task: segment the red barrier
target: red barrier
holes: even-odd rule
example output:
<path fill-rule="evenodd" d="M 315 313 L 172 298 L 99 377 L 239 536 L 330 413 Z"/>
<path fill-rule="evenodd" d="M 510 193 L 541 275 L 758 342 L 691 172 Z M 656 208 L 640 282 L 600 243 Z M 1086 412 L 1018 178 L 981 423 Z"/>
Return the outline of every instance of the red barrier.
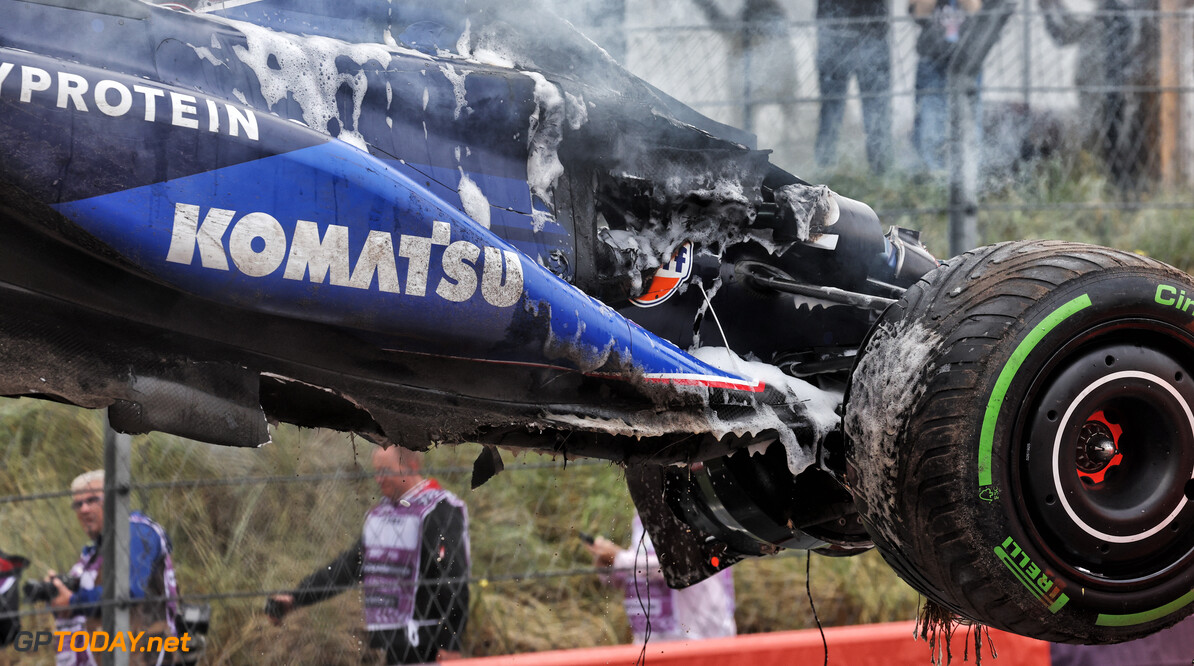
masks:
<path fill-rule="evenodd" d="M 819 632 L 814 629 L 795 631 L 746 635 L 731 638 L 649 644 L 645 654 L 647 666 L 724 666 L 738 664 L 753 666 L 789 666 L 818 665 L 824 662 L 824 650 Z M 924 666 L 931 663 L 930 649 L 926 641 L 913 639 L 915 622 L 903 622 L 830 628 L 825 630 L 831 666 Z M 621 645 L 609 647 L 544 652 L 471 659 L 448 663 L 463 666 L 617 666 L 634 664 L 641 654 L 641 646 Z M 983 653 L 984 663 L 1012 666 L 1049 666 L 1049 643 L 991 629 L 990 635 L 999 659 L 992 660 L 985 639 Z M 953 664 L 959 665 L 976 662 L 971 635 L 967 662 L 963 660 L 967 640 L 966 627 L 961 627 L 952 638 Z"/>

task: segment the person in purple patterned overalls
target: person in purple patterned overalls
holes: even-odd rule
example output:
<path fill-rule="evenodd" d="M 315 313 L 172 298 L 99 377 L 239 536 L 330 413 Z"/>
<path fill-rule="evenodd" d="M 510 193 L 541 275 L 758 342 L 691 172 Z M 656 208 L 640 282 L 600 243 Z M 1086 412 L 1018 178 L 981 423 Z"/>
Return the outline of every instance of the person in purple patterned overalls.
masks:
<path fill-rule="evenodd" d="M 175 620 L 178 593 L 169 538 L 162 527 L 142 513 L 135 511 L 130 514 L 129 536 L 130 580 L 129 599 L 149 599 L 141 603 L 134 603 L 130 609 L 130 628 L 134 633 L 144 631 L 142 641 L 151 636 L 176 637 Z M 98 631 L 101 625 L 102 567 L 100 544 L 103 533 L 104 470 L 94 470 L 80 475 L 71 483 L 72 505 L 80 524 L 93 542 L 83 548 L 80 558 L 70 569 L 68 577 L 79 580 L 78 591 L 72 592 L 52 570 L 47 579 L 55 584 L 58 594 L 49 604 L 57 610 L 55 623 L 58 631 Z M 99 659 L 89 651 L 73 652 L 65 644 L 57 656 L 59 666 L 95 666 Z M 129 655 L 132 663 L 173 664 L 181 654 L 161 652 L 134 652 Z"/>
<path fill-rule="evenodd" d="M 360 581 L 364 589 L 365 618 L 371 647 L 386 651 L 386 664 L 409 664 L 439 661 L 461 657 L 461 639 L 468 617 L 469 542 L 467 509 L 463 502 L 432 479 L 421 476 L 421 454 L 396 446 L 375 450 L 372 460 L 375 476 L 384 499 L 366 514 L 361 539 L 331 562 L 305 578 L 293 593 L 271 596 L 265 611 L 276 624 L 295 607 L 306 606 L 327 599 Z"/>
<path fill-rule="evenodd" d="M 631 549 L 624 549 L 603 537 L 598 537 L 587 547 L 594 556 L 595 564 L 611 568 L 606 581 L 624 590 L 624 605 L 635 642 L 641 644 L 648 640 L 671 641 L 736 636 L 734 584 L 731 570 L 727 568 L 702 581 L 683 589 L 667 588 L 652 542 L 636 512 L 632 525 Z"/>

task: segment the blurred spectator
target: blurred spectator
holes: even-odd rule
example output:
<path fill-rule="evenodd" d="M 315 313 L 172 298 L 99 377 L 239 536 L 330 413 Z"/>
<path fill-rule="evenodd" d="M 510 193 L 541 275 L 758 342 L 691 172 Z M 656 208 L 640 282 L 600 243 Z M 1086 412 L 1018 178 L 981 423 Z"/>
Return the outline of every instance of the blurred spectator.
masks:
<path fill-rule="evenodd" d="M 949 134 L 948 68 L 966 27 L 968 17 L 981 9 L 981 0 L 912 0 L 908 11 L 922 28 L 916 43 L 918 59 L 915 88 L 916 109 L 913 128 L 913 140 L 924 167 L 938 172 L 946 167 L 946 140 Z M 971 121 L 980 135 L 977 143 L 981 146 L 981 107 L 977 94 L 970 108 L 972 115 Z M 981 80 L 981 72 L 976 78 L 976 86 Z"/>
<path fill-rule="evenodd" d="M 887 0 L 818 0 L 816 13 L 817 21 L 817 47 L 816 60 L 821 102 L 815 154 L 818 166 L 826 167 L 835 164 L 839 132 L 850 78 L 855 76 L 860 93 L 866 141 L 867 160 L 872 172 L 879 174 L 885 171 L 891 159 L 891 70 Z"/>
<path fill-rule="evenodd" d="M 366 515 L 361 538 L 334 560 L 305 578 L 293 593 L 272 596 L 265 610 L 275 624 L 297 606 L 307 606 L 331 597 L 359 582 L 364 586 L 365 619 L 371 647 L 386 651 L 386 664 L 412 664 L 447 660 L 461 657 L 461 638 L 467 621 L 469 598 L 469 542 L 466 504 L 431 478 L 421 476 L 421 454 L 396 446 L 375 450 L 372 459 L 375 477 L 384 498 Z"/>
<path fill-rule="evenodd" d="M 1092 146 L 1103 162 L 1114 185 L 1126 189 L 1134 188 L 1145 173 L 1148 147 L 1146 134 L 1148 106 L 1142 86 L 1155 85 L 1149 53 L 1150 42 L 1155 44 L 1150 15 L 1142 11 L 1149 7 L 1145 3 L 1131 0 L 1099 0 L 1094 12 L 1082 16 L 1070 10 L 1063 0 L 1039 0 L 1047 32 L 1058 46 L 1076 45 L 1079 65 L 1075 69 L 1075 84 L 1079 89 L 1081 117 L 1080 125 L 1085 131 L 1083 142 Z"/>
<path fill-rule="evenodd" d="M 785 105 L 794 97 L 797 87 L 796 56 L 786 12 L 779 0 L 744 0 L 736 18 L 726 13 L 717 0 L 693 0 L 694 4 L 703 12 L 711 27 L 725 34 L 731 47 L 731 61 L 742 62 L 742 72 L 744 111 L 741 128 L 756 133 L 760 126 L 758 114 L 767 105 Z M 780 126 L 782 137 L 777 141 L 786 145 L 791 141 L 789 122 Z"/>
<path fill-rule="evenodd" d="M 1050 648 L 1052 666 L 1188 666 L 1194 658 L 1194 617 L 1189 617 L 1174 626 L 1138 640 L 1112 645 L 1086 645 L 1052 644 Z"/>
<path fill-rule="evenodd" d="M 587 546 L 598 566 L 612 567 L 606 582 L 623 588 L 625 608 L 636 643 L 643 643 L 649 638 L 663 641 L 712 638 L 736 635 L 734 592 L 732 572 L 726 569 L 707 579 L 686 588 L 675 590 L 667 587 L 650 538 L 645 532 L 640 518 L 636 513 L 632 525 L 631 550 L 624 549 L 603 537 L 598 537 Z"/>
<path fill-rule="evenodd" d="M 103 563 L 100 545 L 104 529 L 104 470 L 93 470 L 77 476 L 71 484 L 72 498 L 71 506 L 80 524 L 92 542 L 82 549 L 81 557 L 68 572 L 67 577 L 78 582 L 77 591 L 72 592 L 52 570 L 47 578 L 56 586 L 58 594 L 49 604 L 58 611 L 55 622 L 57 631 L 74 632 L 100 630 L 103 588 L 99 581 Z M 130 628 L 134 633 L 145 631 L 144 643 L 148 637 L 176 637 L 175 620 L 178 595 L 170 541 L 163 528 L 142 513 L 133 511 L 129 520 L 129 599 L 156 599 L 133 604 L 130 609 Z M 58 665 L 95 666 L 99 660 L 88 650 L 75 652 L 64 642 L 57 658 Z M 140 664 L 172 664 L 184 657 L 180 653 L 158 652 L 130 652 L 130 662 Z"/>

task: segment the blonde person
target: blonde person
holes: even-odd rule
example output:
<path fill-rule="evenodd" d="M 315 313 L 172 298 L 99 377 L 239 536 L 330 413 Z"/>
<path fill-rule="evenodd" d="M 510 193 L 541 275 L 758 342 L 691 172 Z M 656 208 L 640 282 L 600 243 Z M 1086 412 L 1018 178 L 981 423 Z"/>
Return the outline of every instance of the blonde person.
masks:
<path fill-rule="evenodd" d="M 128 599 L 150 599 L 141 603 L 133 603 L 130 609 L 130 630 L 135 634 L 145 631 L 138 643 L 148 646 L 148 638 L 157 638 L 158 651 L 149 652 L 135 651 L 130 654 L 131 662 L 137 664 L 172 664 L 180 654 L 164 652 L 165 638 L 176 636 L 175 619 L 178 594 L 169 537 L 161 526 L 140 512 L 133 511 L 129 520 L 129 550 L 130 566 Z M 98 631 L 101 627 L 101 601 L 103 593 L 101 543 L 104 525 L 104 470 L 95 470 L 79 475 L 71 484 L 71 506 L 81 526 L 91 541 L 82 551 L 79 559 L 69 570 L 67 578 L 77 581 L 77 590 L 70 590 L 52 570 L 47 580 L 54 583 L 58 593 L 49 604 L 56 610 L 56 630 L 65 632 Z M 88 650 L 74 651 L 64 642 L 57 656 L 59 666 L 96 666 L 99 657 Z"/>

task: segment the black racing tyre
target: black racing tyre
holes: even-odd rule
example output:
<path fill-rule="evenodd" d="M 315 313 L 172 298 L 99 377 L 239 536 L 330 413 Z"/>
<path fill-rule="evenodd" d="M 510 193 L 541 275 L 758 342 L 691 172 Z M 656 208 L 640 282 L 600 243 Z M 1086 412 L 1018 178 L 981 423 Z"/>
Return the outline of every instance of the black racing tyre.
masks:
<path fill-rule="evenodd" d="M 1105 644 L 1137 638 L 1177 622 L 1194 609 L 1194 314 L 1194 282 L 1187 274 L 1142 256 L 1088 245 L 1038 241 L 999 244 L 966 253 L 927 275 L 882 315 L 859 352 L 846 398 L 847 482 L 870 534 L 895 571 L 919 591 L 962 616 L 998 628 L 1051 641 Z"/>

